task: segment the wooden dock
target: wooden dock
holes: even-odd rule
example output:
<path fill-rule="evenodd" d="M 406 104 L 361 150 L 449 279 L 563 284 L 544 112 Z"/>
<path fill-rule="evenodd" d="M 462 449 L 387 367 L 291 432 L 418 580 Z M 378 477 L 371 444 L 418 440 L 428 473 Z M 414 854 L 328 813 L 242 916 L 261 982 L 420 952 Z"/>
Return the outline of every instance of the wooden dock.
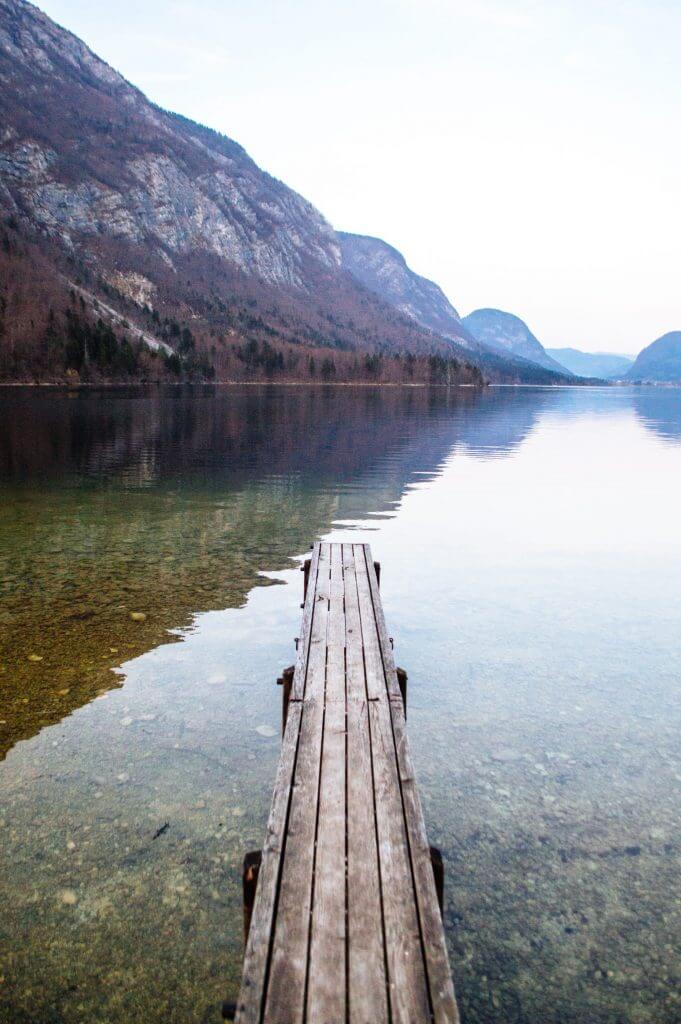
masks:
<path fill-rule="evenodd" d="M 236 1019 L 239 1024 L 382 1024 L 459 1021 L 434 875 L 442 865 L 428 844 L 405 728 L 406 677 L 396 670 L 380 599 L 378 575 L 367 544 L 317 544 L 307 565 L 304 611 L 295 667 L 284 675 L 284 736 L 264 849 L 246 858 L 244 884 L 246 905 L 255 889 L 252 913 L 247 905 L 247 945 Z"/>

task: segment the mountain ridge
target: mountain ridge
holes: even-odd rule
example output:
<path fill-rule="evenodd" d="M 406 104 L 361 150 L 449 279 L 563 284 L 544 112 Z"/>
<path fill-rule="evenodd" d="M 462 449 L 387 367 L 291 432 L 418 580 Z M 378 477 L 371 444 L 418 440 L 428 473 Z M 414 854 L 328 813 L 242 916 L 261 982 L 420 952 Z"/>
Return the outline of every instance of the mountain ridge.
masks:
<path fill-rule="evenodd" d="M 532 360 L 486 345 L 475 338 L 462 321 L 457 311 L 440 286 L 412 270 L 399 250 L 383 240 L 372 236 L 338 232 L 343 264 L 358 281 L 398 310 L 424 327 L 447 338 L 465 350 L 468 356 L 493 378 L 503 382 L 562 383 L 569 376 L 561 366 L 545 367 Z"/>
<path fill-rule="evenodd" d="M 647 381 L 657 383 L 681 383 L 681 331 L 671 331 L 661 336 L 641 351 L 628 372 L 624 375 L 624 379 L 634 382 L 639 381 Z"/>
<path fill-rule="evenodd" d="M 486 307 L 475 310 L 462 319 L 464 325 L 479 342 L 493 349 L 538 363 L 546 369 L 570 377 L 574 376 L 569 371 L 549 356 L 543 346 L 521 318 L 516 315 L 491 307 Z"/>
<path fill-rule="evenodd" d="M 256 165 L 239 143 L 209 128 L 159 107 L 72 34 L 26 0 L 0 0 L 0 211 L 4 214 L 0 252 L 0 378 L 66 375 L 82 380 L 117 374 L 215 376 L 219 379 L 351 379 L 482 383 L 482 370 L 495 380 L 558 383 L 565 375 L 477 344 L 438 285 L 414 275 L 398 251 L 375 239 L 420 289 L 421 309 L 413 308 L 392 291 L 368 286 L 343 258 L 344 239 L 308 201 Z M 431 304 L 431 324 L 422 305 Z"/>
<path fill-rule="evenodd" d="M 584 352 L 576 348 L 549 348 L 545 350 L 549 356 L 578 377 L 591 378 L 597 377 L 606 379 L 619 378 L 631 367 L 634 361 L 634 357 L 603 352 L 597 353 Z"/>

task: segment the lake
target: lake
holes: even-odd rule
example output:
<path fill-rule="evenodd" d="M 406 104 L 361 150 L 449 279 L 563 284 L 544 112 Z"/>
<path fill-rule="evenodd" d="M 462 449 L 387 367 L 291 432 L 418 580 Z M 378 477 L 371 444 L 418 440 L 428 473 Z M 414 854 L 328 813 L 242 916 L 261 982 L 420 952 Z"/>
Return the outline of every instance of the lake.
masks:
<path fill-rule="evenodd" d="M 279 750 L 281 695 L 275 679 L 293 659 L 302 597 L 301 560 L 315 539 L 368 541 L 382 565 L 382 593 L 397 662 L 409 671 L 409 732 L 430 839 L 445 861 L 445 927 L 464 1024 L 677 1024 L 681 1018 L 681 785 L 681 391 L 672 389 L 462 389 L 202 386 L 97 390 L 9 389 L 0 390 L 0 873 L 0 1020 L 18 1024 L 217 1023 L 222 1000 L 237 998 L 242 956 L 241 860 L 262 844 Z"/>

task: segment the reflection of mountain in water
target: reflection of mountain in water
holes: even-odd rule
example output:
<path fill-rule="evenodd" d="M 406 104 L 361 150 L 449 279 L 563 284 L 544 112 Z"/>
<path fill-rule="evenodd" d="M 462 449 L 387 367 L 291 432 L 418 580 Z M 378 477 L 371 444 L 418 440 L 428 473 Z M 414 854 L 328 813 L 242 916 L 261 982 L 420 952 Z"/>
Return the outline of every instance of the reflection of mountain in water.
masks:
<path fill-rule="evenodd" d="M 525 437 L 543 406 L 543 396 L 527 392 L 372 388 L 251 388 L 245 387 L 60 394 L 15 390 L 2 396 L 6 429 L 0 436 L 0 576 L 3 580 L 3 606 L 0 612 L 0 688 L 5 748 L 91 699 L 98 690 L 112 685 L 111 668 L 165 641 L 168 629 L 188 624 L 194 613 L 214 608 L 241 606 L 262 572 L 282 569 L 338 519 L 361 519 L 393 509 L 412 480 L 435 473 L 455 446 L 478 453 L 510 450 Z M 141 612 L 147 618 L 133 622 L 131 612 Z"/>
<path fill-rule="evenodd" d="M 0 439 L 0 477 L 19 484 L 70 480 L 114 481 L 126 487 L 181 486 L 190 478 L 192 485 L 210 491 L 237 486 L 260 475 L 291 475 L 338 482 L 352 477 L 396 447 L 418 445 L 417 468 L 434 469 L 448 449 L 458 443 L 479 452 L 512 450 L 532 427 L 549 392 L 502 390 L 491 391 L 382 388 L 263 387 L 236 389 L 210 387 L 74 393 L 39 396 L 28 389 L 3 397 L 7 427 Z"/>
<path fill-rule="evenodd" d="M 637 389 L 633 392 L 632 403 L 638 416 L 645 427 L 666 440 L 673 441 L 681 441 L 681 389 L 676 388 L 650 388 L 648 389 Z"/>

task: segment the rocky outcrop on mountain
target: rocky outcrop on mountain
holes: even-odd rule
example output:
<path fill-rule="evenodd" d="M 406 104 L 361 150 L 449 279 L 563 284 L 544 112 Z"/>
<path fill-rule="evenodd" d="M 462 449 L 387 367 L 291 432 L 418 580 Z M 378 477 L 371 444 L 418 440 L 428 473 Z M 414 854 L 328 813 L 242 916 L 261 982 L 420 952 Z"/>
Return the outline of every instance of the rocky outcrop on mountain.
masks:
<path fill-rule="evenodd" d="M 337 236 L 339 240 L 343 265 L 359 281 L 407 316 L 436 333 L 450 338 L 465 347 L 471 347 L 472 338 L 462 324 L 459 315 L 439 286 L 433 282 L 417 274 L 409 268 L 403 255 L 396 249 L 379 238 L 339 232 Z"/>
<path fill-rule="evenodd" d="M 529 360 L 549 370 L 570 376 L 570 372 L 549 356 L 541 344 L 521 319 L 514 315 L 497 309 L 485 308 L 474 311 L 461 321 L 471 334 L 481 343 L 495 350 Z"/>
<path fill-rule="evenodd" d="M 608 353 L 597 353 L 583 352 L 573 348 L 545 349 L 549 356 L 576 376 L 586 378 L 619 379 L 625 374 L 632 365 L 634 361 L 632 357 Z"/>
<path fill-rule="evenodd" d="M 640 352 L 632 366 L 623 377 L 628 380 L 633 381 L 669 383 L 681 383 L 681 331 L 673 331 L 662 336 Z"/>
<path fill-rule="evenodd" d="M 156 108 L 136 89 L 77 40 L 24 0 L 0 0 L 0 112 L 3 128 L 0 156 L 0 174 L 16 206 L 69 246 L 105 235 L 140 245 L 155 245 L 162 254 L 187 253 L 198 249 L 223 258 L 247 273 L 254 273 L 269 283 L 302 287 L 307 283 L 306 264 L 310 259 L 329 272 L 340 267 L 340 250 L 331 226 L 306 200 L 260 170 L 238 144 L 187 120 Z"/>

